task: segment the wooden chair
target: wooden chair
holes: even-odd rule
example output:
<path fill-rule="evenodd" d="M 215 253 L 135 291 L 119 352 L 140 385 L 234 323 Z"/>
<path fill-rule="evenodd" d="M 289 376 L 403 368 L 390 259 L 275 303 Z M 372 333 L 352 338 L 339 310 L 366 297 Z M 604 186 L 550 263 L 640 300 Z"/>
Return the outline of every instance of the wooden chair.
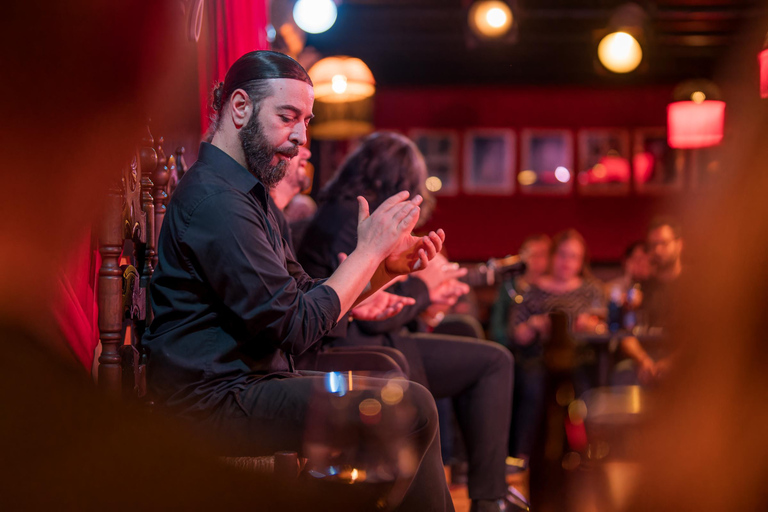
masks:
<path fill-rule="evenodd" d="M 98 302 L 98 319 L 101 348 L 98 370 L 98 385 L 111 395 L 140 398 L 146 396 L 146 352 L 141 345 L 141 338 L 152 317 L 148 291 L 156 258 L 156 231 L 162 223 L 169 195 L 163 190 L 169 180 L 168 160 L 162 150 L 162 138 L 156 144 L 148 128 L 139 146 L 130 162 L 113 181 L 108 191 L 105 211 L 98 229 L 99 249 L 102 259 L 99 271 Z M 176 165 L 172 157 L 171 165 Z"/>

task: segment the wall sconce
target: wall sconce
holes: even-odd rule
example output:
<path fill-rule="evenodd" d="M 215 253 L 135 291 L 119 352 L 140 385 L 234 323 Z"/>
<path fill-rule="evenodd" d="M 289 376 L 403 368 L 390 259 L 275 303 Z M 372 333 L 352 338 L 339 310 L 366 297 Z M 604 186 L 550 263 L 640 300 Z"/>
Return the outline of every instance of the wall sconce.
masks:
<path fill-rule="evenodd" d="M 667 108 L 667 133 L 669 146 L 678 149 L 690 149 L 703 148 L 717 145 L 722 141 L 724 132 L 725 102 L 719 99 L 720 95 L 719 89 L 711 82 L 704 80 L 687 81 L 676 88 L 673 96 L 676 100 L 669 104 Z"/>

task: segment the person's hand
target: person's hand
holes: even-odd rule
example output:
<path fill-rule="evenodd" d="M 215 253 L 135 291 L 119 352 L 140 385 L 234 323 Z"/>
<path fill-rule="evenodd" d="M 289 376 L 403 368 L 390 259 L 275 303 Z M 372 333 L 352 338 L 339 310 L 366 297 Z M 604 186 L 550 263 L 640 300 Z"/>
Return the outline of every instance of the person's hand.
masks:
<path fill-rule="evenodd" d="M 402 275 L 428 268 L 430 261 L 434 259 L 441 251 L 445 238 L 445 233 L 441 229 L 437 231 L 432 231 L 426 236 L 420 237 L 416 237 L 410 234 L 404 234 L 393 249 L 389 256 L 383 261 L 384 269 L 390 276 L 394 277 L 398 275 Z"/>
<path fill-rule="evenodd" d="M 526 321 L 527 325 L 537 333 L 543 336 L 547 336 L 550 330 L 551 322 L 549 316 L 544 314 L 539 315 L 533 315 Z"/>
<path fill-rule="evenodd" d="M 358 227 L 358 238 L 357 249 L 381 261 L 394 253 L 399 254 L 404 250 L 404 240 L 409 237 L 419 218 L 419 204 L 423 201 L 419 194 L 409 201 L 407 191 L 403 191 L 387 199 L 370 215 L 367 200 L 361 196 L 357 198 L 359 206 Z M 408 261 L 402 264 L 413 267 L 423 258 L 423 267 L 428 262 L 426 251 L 419 246 L 416 250 L 402 256 Z M 397 272 L 392 275 L 402 274 L 408 272 Z"/>
<path fill-rule="evenodd" d="M 598 316 L 587 313 L 583 313 L 578 315 L 574 324 L 573 328 L 575 332 L 596 332 L 598 327 L 602 322 Z"/>
<path fill-rule="evenodd" d="M 640 361 L 638 371 L 638 378 L 641 384 L 648 385 L 655 381 L 658 375 L 658 371 L 656 363 L 649 357 L 645 357 Z"/>
<path fill-rule="evenodd" d="M 415 304 L 415 299 L 409 297 L 401 296 L 380 290 L 375 293 L 360 303 L 350 311 L 352 317 L 359 320 L 372 321 L 378 321 L 390 318 L 401 312 L 404 307 Z"/>
<path fill-rule="evenodd" d="M 467 274 L 468 269 L 459 267 L 458 264 L 449 262 L 445 256 L 441 254 L 437 254 L 429 263 L 425 269 L 413 273 L 413 276 L 422 280 L 430 291 L 439 287 L 445 282 L 453 280 L 457 280 Z"/>
<path fill-rule="evenodd" d="M 431 303 L 437 305 L 451 306 L 455 304 L 459 298 L 470 291 L 470 286 L 455 279 L 451 279 L 441 283 L 441 284 L 436 287 L 429 290 L 429 294 Z"/>

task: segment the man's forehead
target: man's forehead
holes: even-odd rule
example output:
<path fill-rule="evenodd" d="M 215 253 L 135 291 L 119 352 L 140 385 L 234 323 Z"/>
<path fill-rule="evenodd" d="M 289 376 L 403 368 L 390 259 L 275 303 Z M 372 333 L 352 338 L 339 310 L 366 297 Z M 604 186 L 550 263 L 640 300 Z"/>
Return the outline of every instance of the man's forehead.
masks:
<path fill-rule="evenodd" d="M 269 99 L 277 103 L 287 103 L 302 108 L 307 108 L 311 111 L 314 99 L 314 91 L 311 85 L 303 81 L 291 79 L 272 79 L 272 94 Z"/>

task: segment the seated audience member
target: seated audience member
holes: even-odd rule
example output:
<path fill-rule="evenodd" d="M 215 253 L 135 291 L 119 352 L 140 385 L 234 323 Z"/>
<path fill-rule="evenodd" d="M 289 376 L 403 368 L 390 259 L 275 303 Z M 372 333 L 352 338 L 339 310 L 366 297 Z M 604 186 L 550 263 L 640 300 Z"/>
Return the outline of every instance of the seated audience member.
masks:
<path fill-rule="evenodd" d="M 237 455 L 271 454 L 278 450 L 302 451 L 305 427 L 313 390 L 323 386 L 324 376 L 301 376 L 293 370 L 293 358 L 316 343 L 359 302 L 398 276 L 424 266 L 441 250 L 444 237 L 441 231 L 419 239 L 409 234 L 418 220 L 421 198 L 402 191 L 385 200 L 370 216 L 367 202 L 361 198 L 354 214 L 358 246 L 327 280 L 312 279 L 300 268 L 282 235 L 268 191 L 282 180 L 288 163 L 306 141 L 307 126 L 312 116 L 313 86 L 305 70 L 291 58 L 269 50 L 246 53 L 234 63 L 214 92 L 214 119 L 211 142 L 202 142 L 198 160 L 181 180 L 170 201 L 159 238 L 157 266 L 150 287 L 155 317 L 143 341 L 149 350 L 150 390 L 164 409 L 203 428 Z M 405 440 L 413 447 L 416 468 L 400 510 L 453 510 L 441 463 L 435 403 L 427 390 L 412 382 L 405 395 L 416 413 Z"/>
<path fill-rule="evenodd" d="M 641 285 L 651 276 L 651 265 L 645 242 L 641 241 L 637 241 L 629 245 L 625 251 L 622 258 L 622 267 L 623 271 L 622 275 L 606 283 L 606 296 L 609 296 L 615 290 L 619 290 L 623 298 L 626 299 L 627 293 L 632 288 L 637 285 Z"/>
<path fill-rule="evenodd" d="M 490 330 L 491 339 L 508 347 L 510 346 L 510 340 L 508 335 L 509 315 L 511 310 L 514 306 L 515 297 L 520 297 L 527 292 L 532 284 L 536 284 L 541 276 L 545 274 L 549 265 L 549 255 L 551 244 L 550 238 L 544 234 L 538 234 L 527 237 L 519 248 L 519 256 L 526 265 L 526 269 L 524 274 L 504 280 L 499 287 L 498 296 L 491 309 Z"/>
<path fill-rule="evenodd" d="M 396 293 L 410 295 L 416 299 L 416 304 L 406 308 L 399 314 L 383 322 L 352 322 L 346 337 L 329 341 L 337 346 L 393 346 L 404 354 L 411 368 L 411 378 L 426 385 L 437 399 L 453 397 L 457 406 L 456 412 L 466 438 L 469 463 L 468 486 L 473 510 L 503 510 L 506 491 L 505 474 L 512 385 L 512 360 L 507 350 L 488 342 L 454 336 L 402 333 L 402 327 L 435 301 L 450 300 L 467 290 L 454 279 L 462 274 L 445 260 L 435 259 L 424 271 L 416 273 L 398 285 Z M 347 253 L 360 247 L 354 224 L 355 198 L 362 195 L 373 205 L 379 204 L 394 190 L 404 189 L 425 195 L 426 166 L 420 152 L 411 140 L 399 134 L 380 132 L 367 136 L 348 157 L 321 193 L 319 208 L 299 250 L 299 259 L 309 274 L 319 278 L 329 276 L 339 265 L 339 253 Z M 422 220 L 428 213 L 429 204 L 422 210 Z"/>
<path fill-rule="evenodd" d="M 542 410 L 546 374 L 543 362 L 544 344 L 549 337 L 550 327 L 549 313 L 558 310 L 565 312 L 570 318 L 571 328 L 575 331 L 594 331 L 601 321 L 589 311 L 603 301 L 602 289 L 590 278 L 585 240 L 576 230 L 569 230 L 554 236 L 551 249 L 549 272 L 537 280 L 522 297 L 521 303 L 515 305 L 510 316 L 509 336 L 513 341 L 512 350 L 515 356 L 515 390 L 514 441 L 513 454 L 522 458 L 528 458 L 531 454 Z"/>
<path fill-rule="evenodd" d="M 674 220 L 667 218 L 657 218 L 652 221 L 647 230 L 646 246 L 653 266 L 652 276 L 642 284 L 642 301 L 639 310 L 642 325 L 651 328 L 666 328 L 671 320 L 669 315 L 675 290 L 682 271 L 681 255 L 683 246 L 680 227 Z M 644 347 L 636 337 L 630 336 L 621 341 L 621 350 L 632 359 L 636 370 L 627 371 L 625 362 L 617 364 L 616 382 L 624 384 L 632 383 L 634 374 L 640 383 L 648 384 L 668 372 L 671 360 L 666 343 L 654 342 L 653 346 Z"/>
<path fill-rule="evenodd" d="M 278 210 L 280 210 L 290 228 L 290 235 L 286 239 L 295 255 L 295 249 L 299 244 L 310 218 L 316 212 L 316 205 L 310 197 L 301 194 L 302 191 L 307 189 L 312 184 L 306 172 L 306 167 L 311 154 L 310 150 L 305 146 L 300 146 L 298 155 L 292 159 L 288 164 L 285 177 L 274 187 L 270 190 L 270 194 Z"/>

